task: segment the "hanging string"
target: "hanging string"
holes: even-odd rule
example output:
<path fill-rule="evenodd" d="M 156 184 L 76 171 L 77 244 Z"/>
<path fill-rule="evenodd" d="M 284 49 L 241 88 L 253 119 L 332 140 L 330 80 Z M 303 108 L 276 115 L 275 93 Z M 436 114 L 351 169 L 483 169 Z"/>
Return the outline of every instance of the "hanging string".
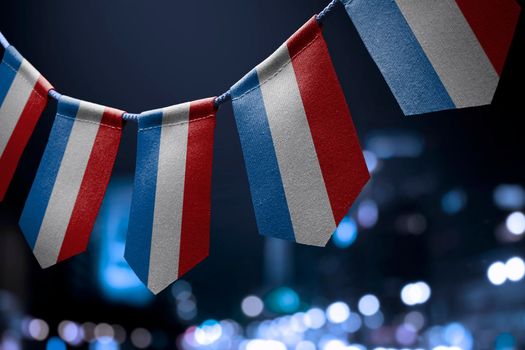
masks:
<path fill-rule="evenodd" d="M 337 4 L 340 0 L 333 0 L 316 16 L 316 20 L 321 24 L 327 14 L 331 12 L 335 8 Z M 230 90 L 229 90 L 217 97 L 215 99 L 214 103 L 216 108 L 219 108 L 222 104 L 231 100 L 231 94 Z M 138 120 L 140 114 L 128 113 L 123 113 L 123 120 Z M 62 95 L 58 92 L 53 89 L 49 91 L 49 96 L 54 99 L 58 101 Z M 10 45 L 9 43 L 0 31 L 0 43 L 6 50 Z"/>
<path fill-rule="evenodd" d="M 341 0 L 332 0 L 317 16 L 316 18 L 318 23 L 320 23 L 321 24 L 325 16 L 333 10 L 339 2 Z"/>
<path fill-rule="evenodd" d="M 58 101 L 61 97 L 62 95 L 55 90 L 53 89 L 51 89 L 48 94 L 50 97 Z"/>
<path fill-rule="evenodd" d="M 5 49 L 10 46 L 9 42 L 7 40 L 0 31 L 0 42 L 1 44 L 4 48 Z"/>

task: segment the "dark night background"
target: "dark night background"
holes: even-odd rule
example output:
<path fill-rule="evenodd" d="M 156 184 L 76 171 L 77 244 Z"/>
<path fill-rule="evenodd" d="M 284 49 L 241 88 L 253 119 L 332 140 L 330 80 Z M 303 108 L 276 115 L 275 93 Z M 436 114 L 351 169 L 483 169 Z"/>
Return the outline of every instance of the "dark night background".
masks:
<path fill-rule="evenodd" d="M 333 339 L 368 347 L 432 348 L 440 344 L 467 349 L 525 349 L 525 280 L 494 286 L 486 277 L 490 264 L 517 256 L 525 259 L 524 241 L 520 234 L 510 234 L 505 224 L 508 216 L 525 208 L 524 67 L 525 22 L 522 14 L 493 105 L 405 118 L 341 5 L 324 20 L 324 34 L 363 147 L 368 153 L 369 167 L 375 163 L 371 179 L 347 217 L 358 225 L 356 242 L 330 243 L 323 249 L 266 239 L 258 235 L 231 104 L 224 104 L 218 112 L 213 167 L 211 245 L 210 257 L 183 278 L 187 283 L 178 283 L 153 298 L 139 286 L 120 282 L 110 263 L 124 239 L 135 160 L 136 123 L 126 125 L 112 179 L 87 253 L 41 271 L 16 226 L 50 132 L 56 106 L 52 100 L 38 123 L 4 202 L 0 204 L 0 350 L 15 350 L 20 348 L 64 350 L 64 324 L 80 324 L 86 340 L 91 323 L 100 324 L 97 339 L 74 346 L 93 349 L 127 348 L 283 349 L 271 342 L 263 346 L 245 341 L 258 337 L 262 320 L 289 320 L 281 315 L 327 306 L 340 299 L 350 306 L 352 316 L 358 314 L 358 298 L 372 292 L 380 301 L 383 320 L 379 326 L 367 321 L 357 330 L 343 332 L 328 324 L 311 339 L 320 350 L 338 350 Z M 268 55 L 328 2 L 323 0 L 257 0 L 147 1 L 131 0 L 53 1 L 1 0 L 0 31 L 63 94 L 133 112 L 162 107 L 222 93 Z M 223 319 L 221 341 L 225 341 L 227 326 L 235 329 L 227 343 L 191 344 L 178 337 L 190 326 Z M 399 297 L 404 284 L 424 280 L 432 289 L 431 297 L 424 305 L 406 306 Z M 415 311 L 426 320 L 411 343 L 398 334 L 409 311 Z M 264 312 L 253 321 L 241 311 L 241 299 L 255 294 L 266 302 Z M 36 333 L 27 329 L 32 318 L 43 319 L 51 330 L 43 341 L 30 340 Z M 105 342 L 102 335 L 122 333 L 122 327 L 127 335 L 123 342 Z M 311 350 L 304 341 L 302 347 L 288 344 L 288 349 Z M 120 271 L 130 272 L 117 261 Z"/>

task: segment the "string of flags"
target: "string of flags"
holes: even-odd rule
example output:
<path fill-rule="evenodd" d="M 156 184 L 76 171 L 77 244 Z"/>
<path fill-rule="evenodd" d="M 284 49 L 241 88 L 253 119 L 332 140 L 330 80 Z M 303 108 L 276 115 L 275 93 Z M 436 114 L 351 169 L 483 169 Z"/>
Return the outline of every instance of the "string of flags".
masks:
<path fill-rule="evenodd" d="M 39 167 L 20 219 L 20 227 L 39 264 L 45 268 L 85 251 L 110 178 L 120 142 L 124 119 L 137 119 L 139 127 L 134 187 L 124 258 L 151 292 L 158 293 L 208 256 L 211 201 L 211 179 L 216 109 L 230 97 L 243 152 L 259 234 L 316 246 L 324 246 L 370 177 L 348 107 L 322 33 L 321 19 L 340 2 L 344 7 L 406 116 L 448 109 L 489 104 L 495 92 L 521 9 L 515 0 L 333 0 L 320 15 L 313 17 L 272 54 L 218 98 L 209 98 L 133 115 L 114 109 L 58 94 L 49 82 L 0 35 L 0 41 L 6 49 L 0 68 L 0 202 L 4 197 L 23 151 L 50 96 L 58 99 L 56 117 Z"/>

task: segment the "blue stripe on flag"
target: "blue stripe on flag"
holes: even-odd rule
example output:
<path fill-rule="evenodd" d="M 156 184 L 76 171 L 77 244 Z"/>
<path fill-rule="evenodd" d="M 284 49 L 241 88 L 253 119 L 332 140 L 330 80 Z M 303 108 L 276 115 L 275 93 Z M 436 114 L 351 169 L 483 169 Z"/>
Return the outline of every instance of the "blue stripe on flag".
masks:
<path fill-rule="evenodd" d="M 242 79 L 231 88 L 233 108 L 244 156 L 246 168 L 249 180 L 252 199 L 258 227 L 261 234 L 278 238 L 290 240 L 295 240 L 293 228 L 281 178 L 270 129 L 256 71 L 252 70 L 249 74 Z"/>
<path fill-rule="evenodd" d="M 126 243 L 125 258 L 140 279 L 147 285 L 149 268 L 152 232 L 155 206 L 155 199 L 157 184 L 158 163 L 159 157 L 161 132 L 162 128 L 153 128 L 145 131 L 140 129 L 162 124 L 162 111 L 160 110 L 150 114 L 142 115 L 139 119 L 139 125 L 136 166 L 133 195 L 129 226 Z"/>
<path fill-rule="evenodd" d="M 344 0 L 345 7 L 367 48 L 379 68 L 405 114 L 408 115 L 425 113 L 439 110 L 456 108 L 445 88 L 402 14 L 394 0 Z"/>
<path fill-rule="evenodd" d="M 52 128 L 51 133 L 30 192 L 25 204 L 19 223 L 25 237 L 32 250 L 35 245 L 40 229 L 56 179 L 69 138 L 74 123 L 73 119 L 65 118 L 58 115 L 64 115 L 68 117 L 75 118 L 80 104 L 76 101 L 65 98 L 61 98 L 58 104 L 57 115 Z"/>
<path fill-rule="evenodd" d="M 21 64 L 23 59 L 13 46 L 9 46 L 5 51 L 2 63 L 0 66 L 0 106 L 4 101 L 15 78 L 18 70 Z"/>

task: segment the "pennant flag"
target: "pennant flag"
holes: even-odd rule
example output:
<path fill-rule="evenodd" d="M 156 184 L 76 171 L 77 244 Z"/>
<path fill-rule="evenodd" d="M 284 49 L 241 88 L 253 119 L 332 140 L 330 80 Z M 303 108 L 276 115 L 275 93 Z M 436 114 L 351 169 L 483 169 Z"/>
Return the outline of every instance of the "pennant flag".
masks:
<path fill-rule="evenodd" d="M 318 23 L 312 18 L 272 55 L 250 72 L 231 88 L 233 108 L 244 156 L 258 228 L 261 234 L 311 245 L 324 246 L 369 178 L 368 172 L 346 101 L 340 86 Z"/>
<path fill-rule="evenodd" d="M 405 115 L 411 115 L 449 109 L 469 107 L 490 104 L 494 95 L 519 16 L 520 7 L 515 0 L 342 0 L 347 11 L 372 57 L 378 66 Z"/>
<path fill-rule="evenodd" d="M 48 91 L 52 89 L 50 83 L 26 60 L 20 55 L 14 47 L 10 46 L 5 50 L 3 59 L 0 65 L 0 181 L 0 202 L 4 197 L 24 149 L 47 102 Z"/>
<path fill-rule="evenodd" d="M 51 131 L 47 145 L 20 220 L 20 226 L 27 241 L 41 266 L 45 268 L 85 251 L 110 177 L 120 141 L 122 128 L 122 111 L 62 96 L 59 101 L 57 115 Z"/>
<path fill-rule="evenodd" d="M 139 117 L 137 161 L 129 227 L 126 244 L 125 257 L 130 266 L 153 293 L 157 294 L 208 256 L 211 202 L 211 182 L 215 115 L 214 98 L 210 98 L 143 113 Z"/>

